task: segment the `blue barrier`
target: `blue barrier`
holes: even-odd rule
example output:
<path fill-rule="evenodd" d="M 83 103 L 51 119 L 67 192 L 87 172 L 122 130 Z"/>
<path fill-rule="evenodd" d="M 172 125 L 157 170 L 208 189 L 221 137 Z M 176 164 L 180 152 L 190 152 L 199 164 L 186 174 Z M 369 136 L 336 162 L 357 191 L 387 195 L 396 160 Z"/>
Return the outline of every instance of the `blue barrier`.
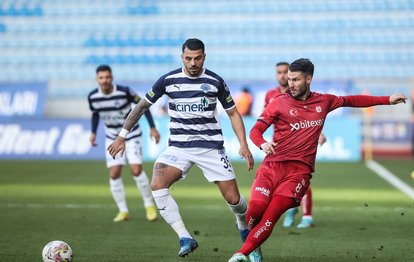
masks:
<path fill-rule="evenodd" d="M 45 99 L 47 83 L 0 83 L 0 119 L 5 117 L 28 116 L 43 116 L 44 109 L 45 105 Z"/>
<path fill-rule="evenodd" d="M 90 130 L 90 121 L 85 119 L 79 120 L 58 120 L 27 118 L 19 118 L 17 119 L 7 119 L 0 124 L 0 159 L 67 159 L 90 160 L 104 160 L 105 147 L 104 142 L 104 132 L 101 124 L 98 130 L 97 147 L 91 147 L 89 142 Z M 324 132 L 328 139 L 327 143 L 319 149 L 317 157 L 318 161 L 358 161 L 361 157 L 360 153 L 361 137 L 361 125 L 359 119 L 346 117 L 327 119 L 324 129 Z M 140 121 L 143 133 L 142 137 L 144 161 L 154 161 L 168 145 L 169 117 L 162 117 L 154 120 L 157 127 L 161 134 L 161 142 L 157 145 L 150 140 L 147 120 Z M 231 124 L 228 118 L 222 118 L 221 122 L 227 152 L 232 162 L 243 161 L 238 154 L 239 143 L 232 130 Z M 260 150 L 248 138 L 249 146 L 256 161 L 260 162 L 264 157 L 264 153 Z M 247 135 L 256 121 L 254 118 L 244 118 Z M 272 131 L 270 128 L 265 134 L 266 139 L 270 140 Z"/>

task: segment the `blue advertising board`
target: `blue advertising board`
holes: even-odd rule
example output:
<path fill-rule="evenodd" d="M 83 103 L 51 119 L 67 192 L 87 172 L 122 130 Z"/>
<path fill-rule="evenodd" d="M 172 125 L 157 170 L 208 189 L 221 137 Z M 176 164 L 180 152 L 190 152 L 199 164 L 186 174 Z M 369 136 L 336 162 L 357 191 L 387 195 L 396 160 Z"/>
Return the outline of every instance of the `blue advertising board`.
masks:
<path fill-rule="evenodd" d="M 89 142 L 90 132 L 90 120 L 58 120 L 39 118 L 20 118 L 0 122 L 0 159 L 55 159 L 104 160 L 105 149 L 104 142 L 104 131 L 101 123 L 98 130 L 97 147 L 92 147 Z M 317 159 L 321 161 L 356 161 L 360 159 L 361 131 L 361 125 L 359 119 L 345 117 L 327 119 L 323 132 L 327 137 L 327 143 L 318 149 Z M 161 134 L 161 142 L 157 145 L 150 138 L 148 124 L 145 119 L 140 121 L 143 133 L 142 137 L 144 161 L 154 161 L 168 144 L 169 117 L 161 117 L 153 120 Z M 221 122 L 227 152 L 232 161 L 243 161 L 239 155 L 239 142 L 232 129 L 231 124 L 228 118 L 222 118 Z M 260 150 L 248 138 L 249 146 L 256 161 L 260 162 L 264 157 L 264 153 Z M 256 118 L 244 118 L 247 136 L 256 121 Z M 265 134 L 265 139 L 270 140 L 272 131 L 270 127 Z"/>
<path fill-rule="evenodd" d="M 0 118 L 10 117 L 33 116 L 43 116 L 45 104 L 46 87 L 46 83 L 0 83 Z"/>

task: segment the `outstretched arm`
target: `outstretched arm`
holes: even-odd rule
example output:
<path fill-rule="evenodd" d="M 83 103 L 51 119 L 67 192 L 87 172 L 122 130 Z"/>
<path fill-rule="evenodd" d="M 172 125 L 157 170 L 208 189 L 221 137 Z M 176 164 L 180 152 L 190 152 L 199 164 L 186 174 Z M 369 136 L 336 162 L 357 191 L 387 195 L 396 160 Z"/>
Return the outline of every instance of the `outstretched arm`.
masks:
<path fill-rule="evenodd" d="M 397 93 L 390 96 L 372 96 L 362 95 L 344 96 L 344 106 L 353 107 L 366 107 L 378 105 L 393 105 L 406 102 L 407 97 L 402 94 Z"/>
<path fill-rule="evenodd" d="M 245 129 L 243 121 L 239 113 L 236 108 L 237 107 L 235 107 L 231 109 L 226 111 L 230 119 L 232 126 L 233 130 L 235 133 L 238 139 L 240 144 L 240 148 L 239 152 L 240 156 L 246 159 L 248 170 L 252 169 L 254 165 L 254 160 L 250 151 L 247 143 Z"/>
<path fill-rule="evenodd" d="M 144 99 L 141 99 L 135 107 L 128 115 L 126 120 L 125 121 L 123 128 L 114 142 L 110 144 L 108 148 L 107 149 L 111 156 L 115 159 L 115 157 L 119 152 L 121 156 L 122 156 L 125 150 L 125 138 L 129 132 L 132 128 L 142 116 L 147 109 L 152 105 Z"/>
<path fill-rule="evenodd" d="M 396 94 L 394 94 L 390 96 L 390 104 L 393 105 L 401 103 L 406 103 L 407 97 L 405 95 L 398 93 Z"/>

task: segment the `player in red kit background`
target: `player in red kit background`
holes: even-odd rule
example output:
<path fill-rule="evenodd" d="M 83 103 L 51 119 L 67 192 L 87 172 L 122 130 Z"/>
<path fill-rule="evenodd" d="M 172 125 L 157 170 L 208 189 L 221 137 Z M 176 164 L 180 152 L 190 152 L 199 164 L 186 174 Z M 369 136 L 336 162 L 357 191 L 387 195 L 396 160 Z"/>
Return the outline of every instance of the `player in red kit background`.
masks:
<path fill-rule="evenodd" d="M 287 75 L 289 66 L 289 63 L 285 62 L 278 62 L 276 65 L 276 80 L 278 81 L 279 85 L 276 87 L 272 89 L 267 91 L 265 96 L 264 107 L 265 108 L 277 95 L 285 93 L 289 90 Z"/>
<path fill-rule="evenodd" d="M 394 94 L 390 96 L 367 96 L 363 95 L 341 96 L 311 92 L 310 87 L 314 71 L 314 66 L 310 60 L 301 58 L 290 64 L 288 73 L 289 93 L 277 96 L 264 111 L 250 132 L 250 137 L 254 144 L 263 150 L 267 155 L 258 170 L 251 190 L 250 199 L 246 216 L 247 221 L 250 232 L 242 247 L 230 258 L 229 262 L 242 261 L 247 261 L 247 256 L 264 242 L 270 235 L 276 223 L 282 214 L 288 209 L 299 205 L 300 201 L 310 184 L 315 162 L 318 140 L 328 113 L 340 107 L 367 107 L 377 105 L 392 105 L 406 102 L 407 97 L 401 94 Z M 274 126 L 274 133 L 272 141 L 268 142 L 263 138 L 263 134 L 270 125 Z"/>

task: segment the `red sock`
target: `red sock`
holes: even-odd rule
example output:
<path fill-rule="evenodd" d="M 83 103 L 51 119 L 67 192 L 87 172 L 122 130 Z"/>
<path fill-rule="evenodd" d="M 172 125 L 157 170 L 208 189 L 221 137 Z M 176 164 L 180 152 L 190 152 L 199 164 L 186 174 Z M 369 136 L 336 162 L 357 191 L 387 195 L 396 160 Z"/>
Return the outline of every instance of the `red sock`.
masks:
<path fill-rule="evenodd" d="M 254 200 L 250 200 L 252 201 L 249 201 L 248 209 L 246 215 L 246 223 L 248 227 L 249 231 L 250 230 L 256 226 L 260 221 L 267 207 L 267 203 L 266 203 L 262 201 Z"/>
<path fill-rule="evenodd" d="M 245 242 L 242 247 L 237 253 L 242 253 L 247 256 L 255 249 L 261 245 L 270 235 L 276 223 L 282 214 L 287 210 L 298 205 L 295 199 L 287 197 L 276 195 L 271 201 L 267 207 L 265 211 L 261 220 L 257 224 L 250 232 Z M 249 205 L 249 210 L 253 207 Z"/>
<path fill-rule="evenodd" d="M 301 200 L 302 214 L 304 216 L 312 216 L 312 192 L 310 186 Z"/>

